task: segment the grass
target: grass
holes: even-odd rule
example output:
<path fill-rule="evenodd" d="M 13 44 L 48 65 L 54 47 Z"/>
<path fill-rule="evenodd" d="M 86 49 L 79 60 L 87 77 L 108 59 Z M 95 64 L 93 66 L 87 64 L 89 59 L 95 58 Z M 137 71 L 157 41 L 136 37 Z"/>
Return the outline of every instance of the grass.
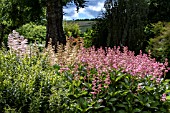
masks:
<path fill-rule="evenodd" d="M 74 22 L 78 24 L 80 28 L 81 32 L 84 32 L 88 29 L 92 28 L 92 25 L 95 24 L 95 21 L 91 20 L 87 21 L 73 21 L 71 20 L 66 22 Z"/>

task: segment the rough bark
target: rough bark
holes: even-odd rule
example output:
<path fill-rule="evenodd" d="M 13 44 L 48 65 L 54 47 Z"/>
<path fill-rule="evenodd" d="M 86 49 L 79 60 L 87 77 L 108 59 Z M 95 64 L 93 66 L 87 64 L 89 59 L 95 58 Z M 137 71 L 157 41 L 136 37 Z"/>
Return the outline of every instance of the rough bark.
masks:
<path fill-rule="evenodd" d="M 52 39 L 52 45 L 54 48 L 55 52 L 57 52 L 57 44 L 59 41 L 59 44 L 64 44 L 65 46 L 66 42 L 66 39 L 64 34 L 62 22 L 63 22 L 63 13 L 62 0 L 47 0 L 47 27 L 46 42 L 46 46 L 47 48 L 50 38 Z"/>

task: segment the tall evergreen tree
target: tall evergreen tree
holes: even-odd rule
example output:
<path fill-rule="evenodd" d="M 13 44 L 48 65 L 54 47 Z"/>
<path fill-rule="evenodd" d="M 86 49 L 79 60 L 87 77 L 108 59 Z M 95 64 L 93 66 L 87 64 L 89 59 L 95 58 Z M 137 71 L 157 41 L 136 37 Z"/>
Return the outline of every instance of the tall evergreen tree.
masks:
<path fill-rule="evenodd" d="M 139 51 L 140 49 L 144 49 L 143 46 L 145 41 L 144 34 L 144 27 L 145 27 L 147 23 L 148 5 L 146 1 L 147 0 L 106 0 L 105 3 L 104 8 L 105 6 L 106 11 L 103 16 L 103 21 L 105 26 L 106 25 L 105 29 L 104 29 L 100 27 L 99 26 L 98 33 L 103 32 L 106 34 L 104 36 L 100 35 L 98 35 L 94 43 L 98 45 L 98 46 L 102 46 L 96 41 L 98 40 L 100 44 L 100 40 L 99 38 L 106 38 L 104 39 L 103 39 L 105 44 L 104 46 L 128 46 L 130 50 Z M 100 24 L 102 23 L 101 21 Z"/>
<path fill-rule="evenodd" d="M 149 22 L 154 23 L 158 22 L 159 21 L 165 21 L 169 22 L 170 20 L 170 0 L 150 0 L 149 5 L 150 3 L 149 8 L 149 14 L 148 16 Z"/>

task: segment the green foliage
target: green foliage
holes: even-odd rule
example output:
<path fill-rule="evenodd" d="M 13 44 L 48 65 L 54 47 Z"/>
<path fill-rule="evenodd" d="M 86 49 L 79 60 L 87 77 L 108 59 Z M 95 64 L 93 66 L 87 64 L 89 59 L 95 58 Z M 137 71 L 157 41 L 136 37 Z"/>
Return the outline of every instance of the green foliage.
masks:
<path fill-rule="evenodd" d="M 149 11 L 148 18 L 151 23 L 155 23 L 159 21 L 168 21 L 166 22 L 170 21 L 170 15 L 169 17 L 170 12 L 170 8 L 169 10 L 170 5 L 170 1 L 168 0 L 149 0 Z"/>
<path fill-rule="evenodd" d="M 165 27 L 164 27 L 165 25 L 166 24 L 160 21 L 157 23 L 149 24 L 146 26 L 144 31 L 146 35 L 149 39 L 163 34 L 161 33 L 165 31 Z"/>
<path fill-rule="evenodd" d="M 152 24 L 153 29 L 151 29 L 151 33 L 152 31 L 154 35 L 157 36 L 162 35 L 162 34 L 165 30 L 165 26 L 164 28 L 165 24 L 164 26 L 165 23 L 159 21 L 158 23 L 154 24 Z"/>
<path fill-rule="evenodd" d="M 41 2 L 38 0 L 34 0 L 34 2 L 31 0 L 26 0 L 28 1 L 22 0 L 0 0 L 2 1 L 0 6 L 1 6 L 0 14 L 1 18 L 0 19 L 0 23 L 2 23 L 4 25 L 10 24 L 10 26 L 15 27 L 20 26 L 31 21 L 36 22 L 42 19 L 40 18 L 43 17 L 44 17 L 43 6 L 42 2 Z"/>
<path fill-rule="evenodd" d="M 94 112 L 101 113 L 105 112 L 110 113 L 121 113 L 126 112 L 133 113 L 138 112 L 145 113 L 143 112 L 167 113 L 170 106 L 170 100 L 168 94 L 170 92 L 169 81 L 161 80 L 158 84 L 158 79 L 151 80 L 152 76 L 148 76 L 145 78 L 141 78 L 124 73 L 120 71 L 115 70 L 111 70 L 107 73 L 103 72 L 101 74 L 94 68 L 87 70 L 86 66 L 82 66 L 82 64 L 71 66 L 68 68 L 62 68 L 56 64 L 52 67 L 49 63 L 49 57 L 45 54 L 40 53 L 35 56 L 24 56 L 20 57 L 11 52 L 4 50 L 0 50 L 0 112 L 25 113 L 60 113 L 58 112 L 65 113 L 96 113 Z M 96 89 L 101 83 L 101 88 L 97 94 L 93 94 L 93 89 L 94 81 L 96 81 Z M 167 101 L 161 101 L 163 94 L 167 94 Z M 104 82 L 108 76 L 109 74 L 110 83 L 109 85 Z M 93 78 L 98 75 L 99 78 Z M 78 71 L 74 71 L 75 68 Z"/>
<path fill-rule="evenodd" d="M 86 19 L 82 20 L 74 20 L 74 22 L 78 24 L 81 31 L 81 33 L 87 32 L 86 31 L 87 29 L 91 29 L 94 24 L 95 24 L 95 20 L 91 20 Z"/>
<path fill-rule="evenodd" d="M 72 71 L 72 67 L 70 70 L 66 71 L 63 73 L 68 80 L 67 85 L 69 87 L 68 92 L 67 94 L 70 99 L 69 106 L 69 111 L 71 112 L 82 113 L 105 113 L 103 112 L 112 113 L 137 113 L 135 112 L 146 113 L 144 112 L 150 113 L 154 112 L 155 113 L 165 113 L 169 112 L 170 106 L 170 100 L 168 100 L 169 96 L 167 96 L 167 100 L 168 101 L 161 101 L 163 93 L 164 94 L 168 94 L 170 92 L 169 81 L 167 80 L 163 80 L 163 79 L 159 82 L 157 81 L 158 79 L 151 80 L 152 76 L 148 76 L 144 78 L 141 78 L 127 74 L 123 73 L 120 71 L 113 70 L 109 72 L 110 84 L 107 88 L 103 86 L 107 86 L 105 83 L 100 81 L 106 79 L 107 73 L 103 73 L 99 76 L 98 73 L 93 67 L 91 70 L 86 70 L 86 67 L 84 66 L 79 65 L 78 70 L 77 72 L 73 74 Z M 93 90 L 94 80 L 94 75 L 100 77 L 95 79 L 96 83 L 96 90 L 100 83 L 101 84 L 101 88 L 97 94 L 92 94 Z"/>
<path fill-rule="evenodd" d="M 0 111 L 2 112 L 9 113 L 7 112 L 13 113 L 17 112 L 18 113 L 46 113 L 48 112 L 55 113 L 63 110 L 64 111 L 63 107 L 66 108 L 64 103 L 67 97 L 66 95 L 67 91 L 64 87 L 63 87 L 66 81 L 62 80 L 63 78 L 58 75 L 53 68 L 49 65 L 47 56 L 39 54 L 38 56 L 26 56 L 22 58 L 17 56 L 14 54 L 10 52 L 4 50 L 0 50 Z"/>
<path fill-rule="evenodd" d="M 150 50 L 151 51 L 151 55 L 159 61 L 164 62 L 166 58 L 170 59 L 170 42 L 169 44 L 170 40 L 170 23 L 167 23 L 159 22 L 155 24 L 152 24 L 153 28 L 150 30 L 152 33 L 154 37 L 151 38 L 149 42 L 149 44 L 146 50 L 146 51 Z"/>
<path fill-rule="evenodd" d="M 84 31 L 83 38 L 84 42 L 84 46 L 87 48 L 92 46 L 92 44 L 94 36 L 95 31 L 94 31 L 91 29 L 87 29 L 85 33 Z"/>
<path fill-rule="evenodd" d="M 103 13 L 102 18 L 102 19 L 97 20 L 97 23 L 94 28 L 95 28 L 96 32 L 97 33 L 94 41 L 92 42 L 98 47 L 103 46 L 107 47 L 120 46 L 128 46 L 129 49 L 136 52 L 137 53 L 145 48 L 144 41 L 145 43 L 144 27 L 145 27 L 147 23 L 148 5 L 147 1 L 141 0 L 135 1 L 137 0 L 127 0 L 129 1 L 121 0 L 106 0 L 104 6 L 104 8 L 107 10 Z"/>
<path fill-rule="evenodd" d="M 28 39 L 29 44 L 30 42 L 34 43 L 36 41 L 40 43 L 43 43 L 41 42 L 45 41 L 46 35 L 46 27 L 41 25 L 37 25 L 33 23 L 28 23 L 24 25 L 17 29 L 15 30 L 18 32 L 22 35 L 27 39 Z"/>
<path fill-rule="evenodd" d="M 73 22 L 68 22 L 64 21 L 64 29 L 65 35 L 71 37 L 72 36 L 76 38 L 80 35 L 81 32 L 78 24 Z"/>
<path fill-rule="evenodd" d="M 44 18 L 45 20 L 45 15 L 44 6 L 45 6 L 43 2 L 45 0 L 33 0 L 35 1 L 29 0 L 1 0 L 0 3 L 0 37 L 0 43 L 2 43 L 2 41 L 5 41 L 7 37 L 5 36 L 7 35 L 13 30 L 18 29 L 16 28 L 20 27 L 25 24 L 31 22 L 43 23 Z"/>

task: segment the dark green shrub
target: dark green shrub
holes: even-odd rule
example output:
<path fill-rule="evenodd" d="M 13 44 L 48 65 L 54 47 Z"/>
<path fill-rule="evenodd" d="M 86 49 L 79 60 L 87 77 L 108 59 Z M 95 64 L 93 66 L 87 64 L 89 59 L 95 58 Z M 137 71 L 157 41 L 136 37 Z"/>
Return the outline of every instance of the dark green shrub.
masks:
<path fill-rule="evenodd" d="M 146 50 L 146 51 L 150 50 L 151 52 L 152 57 L 156 58 L 158 60 L 156 61 L 164 62 L 166 58 L 170 59 L 170 42 L 169 44 L 170 40 L 170 23 L 166 23 L 158 22 L 157 24 L 153 24 L 153 29 L 151 29 L 152 33 L 153 31 L 154 37 L 151 38 L 149 42 L 149 44 Z"/>
<path fill-rule="evenodd" d="M 68 97 L 71 99 L 69 103 L 69 111 L 71 112 L 82 113 L 105 113 L 103 112 L 110 113 L 133 113 L 137 112 L 144 113 L 168 113 L 170 108 L 170 100 L 168 100 L 169 96 L 168 97 L 168 92 L 170 92 L 169 82 L 168 80 L 158 79 L 154 78 L 156 79 L 151 80 L 152 76 L 148 76 L 144 78 L 141 78 L 124 73 L 120 71 L 112 70 L 108 72 L 110 73 L 104 73 L 104 71 L 101 75 L 95 70 L 97 69 L 93 68 L 89 70 L 87 70 L 86 66 L 82 66 L 80 65 L 68 70 L 63 72 L 63 73 L 70 82 L 66 82 L 69 88 Z M 72 71 L 75 69 L 79 70 L 75 72 Z M 106 85 L 106 81 L 110 83 Z M 162 97 L 165 96 L 166 93 L 167 97 Z"/>
<path fill-rule="evenodd" d="M 23 35 L 27 40 L 28 38 L 28 42 L 30 43 L 34 43 L 36 41 L 40 43 L 43 43 L 41 42 L 45 41 L 46 35 L 46 26 L 38 25 L 37 25 L 33 23 L 28 23 L 26 24 L 21 27 L 15 30 L 18 32 L 19 32 L 19 34 Z"/>

